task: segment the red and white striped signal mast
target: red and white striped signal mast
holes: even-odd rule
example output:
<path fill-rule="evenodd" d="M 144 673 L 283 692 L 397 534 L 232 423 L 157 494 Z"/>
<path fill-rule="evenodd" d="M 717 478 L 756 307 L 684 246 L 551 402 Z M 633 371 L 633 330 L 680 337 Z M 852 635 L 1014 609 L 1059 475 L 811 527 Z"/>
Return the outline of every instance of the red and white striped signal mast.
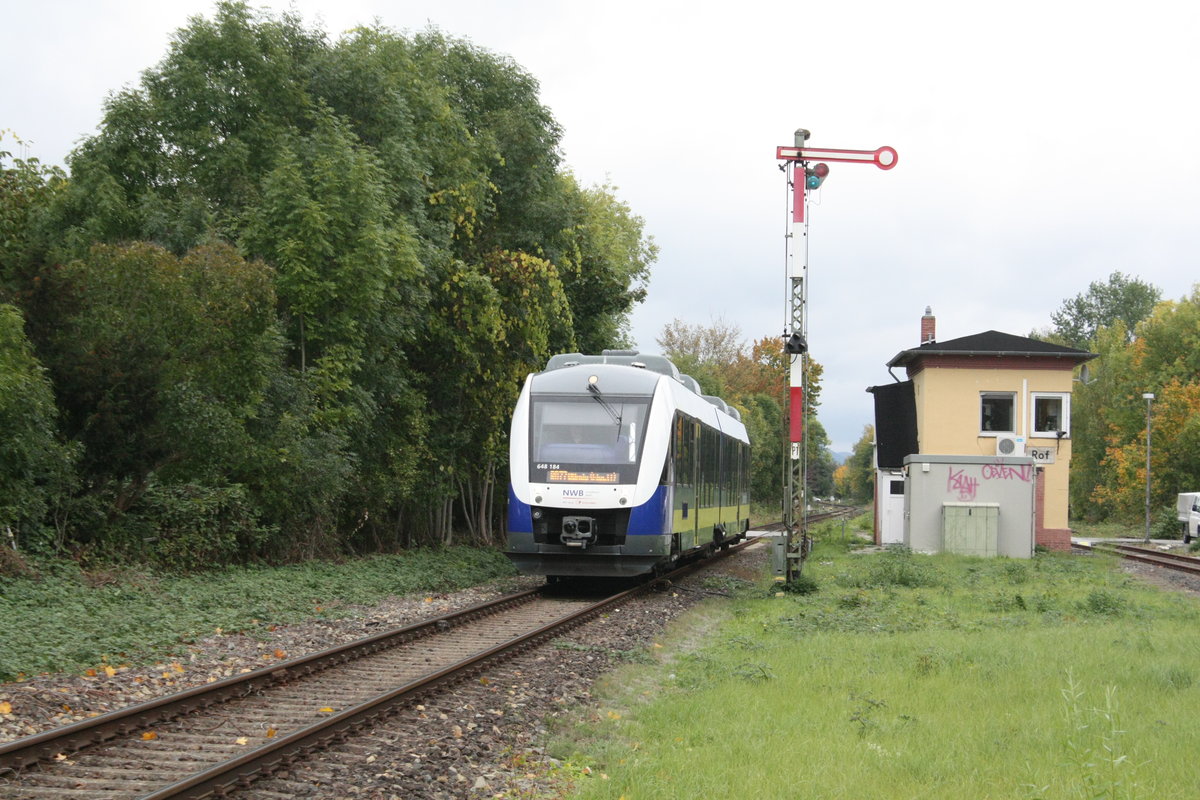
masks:
<path fill-rule="evenodd" d="M 808 347 L 807 314 L 808 231 L 807 192 L 819 188 L 829 173 L 827 162 L 872 164 L 883 170 L 891 170 L 899 162 L 896 150 L 887 146 L 871 151 L 806 147 L 809 130 L 799 129 L 795 132 L 795 143 L 793 147 L 779 146 L 776 158 L 785 162 L 780 168 L 785 171 L 792 194 L 792 229 L 788 237 L 789 321 L 785 336 L 785 351 L 789 357 L 789 383 L 788 434 L 790 453 L 785 514 L 786 536 L 784 576 L 789 584 L 797 577 L 811 544 L 807 524 L 807 482 L 808 466 L 804 444 L 805 416 L 806 368 Z"/>

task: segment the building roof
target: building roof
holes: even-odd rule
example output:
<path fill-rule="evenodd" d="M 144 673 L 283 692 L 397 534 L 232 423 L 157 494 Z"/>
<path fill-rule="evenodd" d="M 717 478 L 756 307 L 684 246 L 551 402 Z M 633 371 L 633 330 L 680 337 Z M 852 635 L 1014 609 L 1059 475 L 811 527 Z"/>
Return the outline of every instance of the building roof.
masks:
<path fill-rule="evenodd" d="M 1098 354 L 1030 338 L 990 330 L 985 332 L 942 342 L 930 342 L 915 348 L 902 351 L 886 364 L 889 368 L 914 364 L 927 356 L 942 355 L 965 356 L 996 356 L 1054 358 L 1080 363 L 1096 358 Z"/>

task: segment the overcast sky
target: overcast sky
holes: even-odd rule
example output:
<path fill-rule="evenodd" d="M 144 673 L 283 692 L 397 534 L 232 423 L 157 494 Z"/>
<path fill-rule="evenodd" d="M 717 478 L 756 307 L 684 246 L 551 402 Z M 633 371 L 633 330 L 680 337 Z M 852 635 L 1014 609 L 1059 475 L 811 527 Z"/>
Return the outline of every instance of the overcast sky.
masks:
<path fill-rule="evenodd" d="M 774 148 L 792 144 L 796 127 L 812 131 L 811 147 L 898 150 L 895 170 L 837 163 L 811 206 L 809 325 L 810 353 L 826 367 L 821 417 L 837 450 L 849 450 L 873 415 L 867 386 L 891 381 L 884 365 L 896 352 L 916 345 L 924 306 L 933 306 L 941 341 L 993 329 L 1019 335 L 1044 326 L 1062 301 L 1118 270 L 1153 283 L 1171 300 L 1189 294 L 1200 277 L 1200 154 L 1196 80 L 1200 73 L 1200 5 L 1168 0 L 1138 2 L 1026 0 L 996 4 L 953 2 L 701 2 L 529 0 L 483 1 L 300 0 L 251 5 L 296 11 L 334 36 L 373 19 L 402 32 L 433 26 L 513 59 L 540 81 L 542 98 L 562 126 L 565 163 L 585 183 L 611 182 L 661 246 L 647 301 L 633 315 L 633 332 L 642 351 L 657 351 L 656 336 L 674 318 L 705 325 L 720 319 L 738 325 L 747 340 L 782 333 L 787 315 L 784 238 L 790 227 L 784 178 Z M 197 0 L 4 0 L 0 20 L 0 125 L 30 143 L 20 154 L 59 164 L 79 139 L 95 132 L 105 95 L 135 83 L 164 56 L 171 34 L 196 14 L 211 15 L 216 4 Z"/>

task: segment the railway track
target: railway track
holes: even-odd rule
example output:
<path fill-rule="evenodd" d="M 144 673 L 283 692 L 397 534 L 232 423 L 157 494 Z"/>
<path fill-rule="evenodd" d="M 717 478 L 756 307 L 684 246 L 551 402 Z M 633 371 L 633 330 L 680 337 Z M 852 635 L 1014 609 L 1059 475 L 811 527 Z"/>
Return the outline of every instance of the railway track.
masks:
<path fill-rule="evenodd" d="M 534 589 L 307 656 L 0 746 L 0 797 L 121 799 L 200 798 L 226 794 L 300 761 L 319 750 L 368 730 L 382 719 L 511 655 L 526 651 L 650 588 L 647 584 L 597 600 L 565 597 Z M 711 558 L 664 576 L 674 578 L 712 562 Z M 744 542 L 726 552 L 733 553 L 752 542 Z"/>
<path fill-rule="evenodd" d="M 1098 544 L 1092 545 L 1074 544 L 1073 547 L 1085 551 L 1114 553 L 1124 558 L 1186 573 L 1200 578 L 1200 558 L 1185 554 L 1168 552 L 1137 545 L 1136 544 Z"/>
<path fill-rule="evenodd" d="M 855 516 L 863 511 L 860 507 L 841 506 L 827 510 L 807 514 L 807 522 L 811 524 L 838 518 Z M 783 531 L 785 527 L 785 522 L 780 521 L 762 524 L 756 529 L 770 531 Z"/>

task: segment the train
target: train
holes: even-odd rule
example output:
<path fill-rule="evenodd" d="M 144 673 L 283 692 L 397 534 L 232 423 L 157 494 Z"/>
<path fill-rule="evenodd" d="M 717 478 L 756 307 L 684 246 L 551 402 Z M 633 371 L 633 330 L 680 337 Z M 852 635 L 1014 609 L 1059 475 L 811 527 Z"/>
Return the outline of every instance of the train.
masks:
<path fill-rule="evenodd" d="M 744 538 L 749 527 L 750 441 L 738 411 L 717 397 L 702 394 L 699 384 L 665 357 L 628 350 L 604 350 L 600 355 L 560 354 L 550 358 L 544 370 L 526 377 L 511 419 L 506 554 L 521 573 L 547 576 L 548 581 L 572 578 L 625 578 L 659 573 L 688 558 L 704 555 Z"/>

